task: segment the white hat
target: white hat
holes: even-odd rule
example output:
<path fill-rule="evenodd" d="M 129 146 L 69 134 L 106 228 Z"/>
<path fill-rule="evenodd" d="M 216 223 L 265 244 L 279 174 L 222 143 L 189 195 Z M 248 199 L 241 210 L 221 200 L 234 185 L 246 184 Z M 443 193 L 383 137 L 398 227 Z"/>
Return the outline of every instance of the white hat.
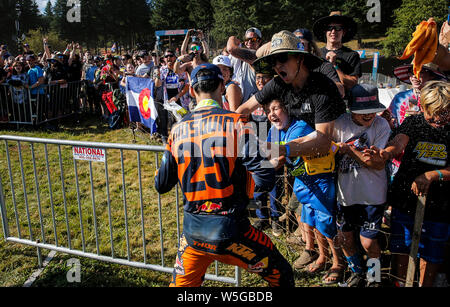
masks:
<path fill-rule="evenodd" d="M 213 64 L 216 65 L 223 65 L 231 68 L 232 67 L 231 62 L 229 58 L 229 57 L 223 55 L 219 55 L 213 59 Z"/>

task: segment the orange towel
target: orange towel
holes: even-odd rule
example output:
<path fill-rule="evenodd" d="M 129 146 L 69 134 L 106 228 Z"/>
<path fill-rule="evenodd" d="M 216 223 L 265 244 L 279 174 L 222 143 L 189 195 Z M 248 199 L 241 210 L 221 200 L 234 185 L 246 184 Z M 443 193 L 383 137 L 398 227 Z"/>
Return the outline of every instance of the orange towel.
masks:
<path fill-rule="evenodd" d="M 436 23 L 432 17 L 427 21 L 422 21 L 416 28 L 416 30 L 413 34 L 413 39 L 409 43 L 405 49 L 402 56 L 398 59 L 404 60 L 410 57 L 414 54 L 413 66 L 415 76 L 419 78 L 423 65 L 432 62 L 435 56 L 436 51 L 438 42 L 437 31 L 437 27 Z"/>

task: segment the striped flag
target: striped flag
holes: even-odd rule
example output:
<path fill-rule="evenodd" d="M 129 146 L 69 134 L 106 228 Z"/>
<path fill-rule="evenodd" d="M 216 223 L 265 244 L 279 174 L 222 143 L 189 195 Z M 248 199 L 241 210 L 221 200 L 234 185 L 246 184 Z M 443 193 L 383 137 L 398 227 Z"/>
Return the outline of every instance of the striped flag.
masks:
<path fill-rule="evenodd" d="M 156 120 L 158 116 L 153 96 L 154 90 L 154 80 L 147 78 L 127 77 L 126 86 L 126 97 L 128 106 L 130 121 L 133 122 L 140 122 L 151 130 L 151 133 L 156 132 L 157 125 L 156 124 Z"/>

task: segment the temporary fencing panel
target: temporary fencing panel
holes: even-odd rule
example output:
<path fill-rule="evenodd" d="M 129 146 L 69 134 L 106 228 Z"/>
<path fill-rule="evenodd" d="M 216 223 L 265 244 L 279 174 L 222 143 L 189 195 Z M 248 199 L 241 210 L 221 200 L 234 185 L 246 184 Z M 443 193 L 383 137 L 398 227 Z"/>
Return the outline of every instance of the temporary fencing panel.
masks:
<path fill-rule="evenodd" d="M 168 273 L 172 273 L 181 231 L 182 207 L 179 202 L 181 196 L 178 186 L 173 192 L 162 195 L 158 194 L 154 188 L 154 174 L 159 165 L 159 154 L 165 150 L 163 146 L 154 146 L 71 141 L 11 136 L 0 136 L 0 209 L 3 233 L 6 241 L 37 247 L 39 259 L 41 248 L 98 260 Z M 215 262 L 215 268 L 210 268 L 205 278 L 209 280 L 231 283 L 240 286 L 241 280 L 240 269 Z"/>
<path fill-rule="evenodd" d="M 0 123 L 38 125 L 63 118 L 74 114 L 79 110 L 82 81 L 76 81 L 63 84 L 41 85 L 33 95 L 29 88 L 17 87 L 7 84 L 0 84 Z"/>

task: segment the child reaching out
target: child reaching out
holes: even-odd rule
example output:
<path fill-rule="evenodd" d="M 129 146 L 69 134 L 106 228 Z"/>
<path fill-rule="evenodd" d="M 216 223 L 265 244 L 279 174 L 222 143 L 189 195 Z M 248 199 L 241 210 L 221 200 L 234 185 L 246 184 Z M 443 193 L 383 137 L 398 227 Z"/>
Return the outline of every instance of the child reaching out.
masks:
<path fill-rule="evenodd" d="M 375 286 L 380 285 L 372 279 L 365 285 L 365 269 L 366 265 L 362 263 L 362 256 L 358 252 L 353 232 L 358 231 L 361 243 L 369 258 L 380 259 L 381 250 L 377 239 L 382 222 L 385 207 L 387 190 L 387 177 L 385 169 L 385 162 L 381 160 L 368 160 L 364 155 L 364 151 L 373 145 L 379 148 L 385 148 L 389 138 L 391 130 L 388 122 L 376 114 L 384 111 L 385 107 L 378 100 L 378 89 L 374 86 L 362 84 L 354 87 L 351 92 L 350 113 L 341 115 L 335 122 L 333 139 L 340 145 L 339 153 L 341 157 L 338 164 L 338 180 L 337 191 L 338 213 L 337 217 L 340 236 L 343 240 L 342 244 L 344 255 L 352 272 L 346 283 L 348 287 Z"/>
<path fill-rule="evenodd" d="M 281 157 L 280 161 L 286 161 L 289 174 L 295 177 L 294 190 L 298 200 L 302 204 L 301 221 L 307 225 L 306 248 L 300 257 L 294 263 L 294 268 L 300 269 L 299 262 L 303 262 L 303 268 L 309 273 L 318 273 L 324 270 L 329 256 L 328 251 L 328 244 L 331 248 L 333 257 L 332 266 L 323 279 L 324 284 L 331 284 L 339 282 L 343 271 L 341 258 L 334 246 L 333 240 L 337 233 L 335 217 L 335 184 L 332 172 L 334 168 L 334 154 L 338 146 L 332 145 L 334 152 L 331 148 L 329 153 L 319 159 L 307 157 L 287 158 Z M 290 141 L 307 136 L 315 131 L 304 121 L 290 117 L 283 103 L 275 99 L 265 106 L 265 111 L 272 126 L 268 135 L 267 142 L 285 144 Z M 319 253 L 315 252 L 314 241 L 314 234 L 319 246 Z"/>

